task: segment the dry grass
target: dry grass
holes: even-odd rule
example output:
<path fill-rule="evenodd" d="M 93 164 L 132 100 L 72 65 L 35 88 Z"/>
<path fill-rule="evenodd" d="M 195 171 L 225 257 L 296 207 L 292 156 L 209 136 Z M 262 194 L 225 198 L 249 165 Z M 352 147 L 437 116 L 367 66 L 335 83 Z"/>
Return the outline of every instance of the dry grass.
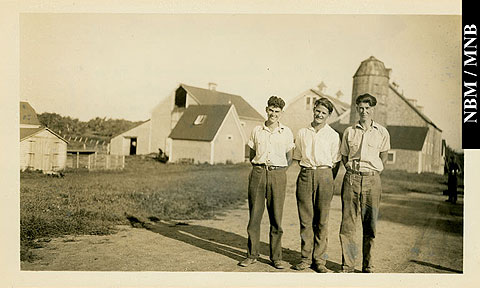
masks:
<path fill-rule="evenodd" d="M 155 217 L 161 219 L 204 219 L 213 217 L 225 209 L 231 208 L 247 198 L 246 188 L 249 165 L 187 165 L 163 164 L 148 158 L 132 157 L 127 159 L 126 169 L 122 171 L 67 171 L 65 178 L 52 178 L 36 172 L 21 173 L 21 224 L 21 260 L 29 260 L 29 248 L 49 238 L 65 235 L 94 234 L 98 235 L 111 233 L 116 225 L 129 223 L 125 215 L 137 215 L 143 217 Z"/>

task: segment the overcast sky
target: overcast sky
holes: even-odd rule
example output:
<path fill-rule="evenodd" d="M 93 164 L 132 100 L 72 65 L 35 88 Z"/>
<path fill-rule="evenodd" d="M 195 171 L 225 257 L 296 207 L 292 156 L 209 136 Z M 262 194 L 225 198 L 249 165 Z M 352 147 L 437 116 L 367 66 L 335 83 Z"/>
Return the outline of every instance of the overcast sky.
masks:
<path fill-rule="evenodd" d="M 261 113 L 269 96 L 275 94 L 288 101 L 307 89 L 314 87 L 323 81 L 327 85 L 326 94 L 334 95 L 339 89 L 346 95 L 341 99 L 350 104 L 354 73 L 362 61 L 373 55 L 393 70 L 391 79 L 400 85 L 399 89 L 408 98 L 416 98 L 426 114 L 441 130 L 448 145 L 456 149 L 461 147 L 461 16 L 311 15 L 157 14 L 22 14 L 20 18 L 20 99 L 29 101 L 38 113 L 53 112 L 85 121 L 95 117 L 122 118 L 135 121 L 149 119 L 151 109 L 174 90 L 179 83 L 206 88 L 209 82 L 218 83 L 217 90 L 242 96 Z"/>

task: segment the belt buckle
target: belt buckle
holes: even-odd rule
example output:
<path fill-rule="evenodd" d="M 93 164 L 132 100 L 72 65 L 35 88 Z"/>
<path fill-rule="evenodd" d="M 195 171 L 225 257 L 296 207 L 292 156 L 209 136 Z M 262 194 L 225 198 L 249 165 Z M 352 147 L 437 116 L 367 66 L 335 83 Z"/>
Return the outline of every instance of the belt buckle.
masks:
<path fill-rule="evenodd" d="M 267 168 L 266 169 L 269 171 L 275 170 L 275 166 L 269 165 L 265 167 Z"/>

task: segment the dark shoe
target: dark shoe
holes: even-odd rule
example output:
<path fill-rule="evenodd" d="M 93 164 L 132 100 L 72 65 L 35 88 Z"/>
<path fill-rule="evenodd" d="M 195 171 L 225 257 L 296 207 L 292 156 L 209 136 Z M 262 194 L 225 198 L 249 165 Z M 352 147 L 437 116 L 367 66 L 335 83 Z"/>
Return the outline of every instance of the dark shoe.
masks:
<path fill-rule="evenodd" d="M 257 262 L 257 259 L 253 258 L 247 258 L 238 263 L 239 266 L 246 267 Z"/>
<path fill-rule="evenodd" d="M 315 264 L 314 266 L 313 264 L 313 269 L 318 273 L 326 273 L 331 272 L 324 266 L 326 265 L 320 264 Z"/>
<path fill-rule="evenodd" d="M 285 269 L 286 267 L 285 263 L 283 261 L 279 260 L 275 260 L 274 262 L 273 260 L 273 266 L 277 269 Z"/>
<path fill-rule="evenodd" d="M 293 266 L 292 265 L 292 269 L 300 271 L 304 270 L 311 267 L 311 264 L 308 263 L 304 261 L 301 261 L 301 262 Z"/>
<path fill-rule="evenodd" d="M 363 268 L 362 271 L 362 273 L 374 273 L 373 269 L 371 268 Z"/>
<path fill-rule="evenodd" d="M 354 268 L 341 268 L 343 269 L 338 272 L 341 273 L 354 273 L 355 269 L 354 271 Z"/>

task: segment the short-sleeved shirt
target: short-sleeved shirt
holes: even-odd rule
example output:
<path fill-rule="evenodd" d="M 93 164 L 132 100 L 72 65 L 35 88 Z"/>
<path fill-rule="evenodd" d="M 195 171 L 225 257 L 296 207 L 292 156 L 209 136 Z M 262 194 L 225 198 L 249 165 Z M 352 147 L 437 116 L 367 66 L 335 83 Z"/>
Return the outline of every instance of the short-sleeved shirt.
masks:
<path fill-rule="evenodd" d="M 338 133 L 327 124 L 316 132 L 312 126 L 300 129 L 295 140 L 295 147 L 293 159 L 300 161 L 300 166 L 307 167 L 326 166 L 333 167 L 333 164 L 338 162 L 341 160 L 340 147 L 340 138 Z"/>
<path fill-rule="evenodd" d="M 262 164 L 276 166 L 288 166 L 286 154 L 292 149 L 294 148 L 294 142 L 293 135 L 290 129 L 279 122 L 279 126 L 272 131 L 270 131 L 268 127 L 265 126 L 265 124 L 257 126 L 252 130 L 251 136 L 247 144 L 250 148 L 256 151 L 256 155 L 252 160 L 252 164 Z"/>
<path fill-rule="evenodd" d="M 388 151 L 390 148 L 390 136 L 387 129 L 381 125 L 373 121 L 371 125 L 367 130 L 361 126 L 359 122 L 345 129 L 340 150 L 341 154 L 348 157 L 348 161 L 345 167 L 360 171 L 369 171 L 374 170 L 379 172 L 383 170 L 384 166 L 379 154 Z"/>

